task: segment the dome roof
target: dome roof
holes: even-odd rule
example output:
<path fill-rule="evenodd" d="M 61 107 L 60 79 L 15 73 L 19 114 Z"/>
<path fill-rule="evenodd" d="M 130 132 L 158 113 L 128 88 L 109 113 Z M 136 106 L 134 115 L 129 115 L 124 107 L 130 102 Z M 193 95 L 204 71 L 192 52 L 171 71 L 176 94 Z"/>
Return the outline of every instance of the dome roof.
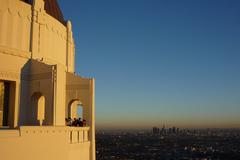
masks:
<path fill-rule="evenodd" d="M 45 4 L 45 9 L 48 14 L 55 18 L 62 23 L 66 22 L 64 20 L 64 19 L 63 15 L 59 6 L 57 0 L 44 0 Z"/>
<path fill-rule="evenodd" d="M 45 9 L 47 13 L 62 23 L 65 24 L 65 21 L 63 15 L 59 6 L 57 0 L 44 0 L 45 4 Z M 27 3 L 32 4 L 32 0 L 21 0 Z"/>

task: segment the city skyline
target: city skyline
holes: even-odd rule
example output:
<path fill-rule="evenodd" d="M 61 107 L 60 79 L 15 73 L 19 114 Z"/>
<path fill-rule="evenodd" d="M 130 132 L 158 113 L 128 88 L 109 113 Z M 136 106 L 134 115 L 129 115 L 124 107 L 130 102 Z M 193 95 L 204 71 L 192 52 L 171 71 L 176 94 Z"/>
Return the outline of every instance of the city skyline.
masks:
<path fill-rule="evenodd" d="M 239 73 L 240 65 L 239 45 L 240 41 L 240 20 L 239 1 L 215 0 L 192 1 L 188 0 L 179 1 L 175 0 L 169 1 L 162 0 L 158 1 L 153 0 L 113 1 L 109 0 L 77 1 L 73 3 L 68 3 L 63 0 L 58 0 L 66 20 L 71 18 L 76 46 L 76 72 L 84 76 L 96 78 L 96 128 L 150 128 L 155 125 L 160 127 L 164 124 L 171 126 L 183 127 L 240 128 L 240 122 L 240 77 Z"/>

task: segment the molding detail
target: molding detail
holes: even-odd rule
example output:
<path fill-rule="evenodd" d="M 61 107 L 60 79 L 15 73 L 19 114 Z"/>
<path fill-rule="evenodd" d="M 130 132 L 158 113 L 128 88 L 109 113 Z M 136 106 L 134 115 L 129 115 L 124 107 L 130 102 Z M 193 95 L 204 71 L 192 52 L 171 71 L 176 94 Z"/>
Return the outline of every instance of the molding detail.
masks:
<path fill-rule="evenodd" d="M 0 46 L 0 53 L 4 54 L 13 55 L 11 56 L 16 56 L 29 59 L 31 58 L 31 53 L 26 51 L 21 51 L 16 49 L 8 48 L 10 47 L 5 47 L 1 45 Z"/>
<path fill-rule="evenodd" d="M 82 90 L 83 89 L 87 90 L 91 87 L 87 84 L 75 84 L 71 85 L 66 85 L 66 90 Z"/>
<path fill-rule="evenodd" d="M 0 79 L 1 79 L 5 80 L 3 79 L 10 80 L 19 80 L 20 78 L 20 74 L 16 72 L 2 71 L 0 71 Z"/>
<path fill-rule="evenodd" d="M 45 72 L 47 73 L 33 74 L 22 74 L 22 75 L 21 79 L 27 81 L 39 80 L 46 79 L 52 79 L 52 72 Z"/>
<path fill-rule="evenodd" d="M 31 6 L 26 6 L 29 5 L 19 3 L 18 5 L 23 6 L 21 7 L 25 9 L 23 9 L 12 6 L 4 6 L 2 7 L 1 5 L 0 9 L 0 13 L 3 14 L 7 13 L 8 14 L 12 16 L 18 16 L 19 18 L 26 19 L 30 21 L 31 21 L 31 17 L 30 19 L 32 13 L 31 10 Z"/>

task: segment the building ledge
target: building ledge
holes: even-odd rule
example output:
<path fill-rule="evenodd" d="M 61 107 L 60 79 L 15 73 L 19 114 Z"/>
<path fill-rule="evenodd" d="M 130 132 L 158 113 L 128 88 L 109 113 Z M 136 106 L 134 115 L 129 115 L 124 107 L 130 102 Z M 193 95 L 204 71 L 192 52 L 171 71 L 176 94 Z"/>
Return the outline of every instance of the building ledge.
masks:
<path fill-rule="evenodd" d="M 20 135 L 20 133 L 18 129 L 14 129 L 4 128 L 0 128 L 0 138 L 4 138 L 19 137 Z"/>
<path fill-rule="evenodd" d="M 66 142 L 70 144 L 75 144 L 89 142 L 89 127 L 77 127 L 59 126 L 22 126 L 18 129 L 1 128 L 0 131 L 0 138 L 22 137 L 34 137 L 32 136 L 40 137 L 44 136 L 45 137 L 49 137 L 54 136 L 54 137 L 58 136 L 62 136 L 66 138 Z"/>

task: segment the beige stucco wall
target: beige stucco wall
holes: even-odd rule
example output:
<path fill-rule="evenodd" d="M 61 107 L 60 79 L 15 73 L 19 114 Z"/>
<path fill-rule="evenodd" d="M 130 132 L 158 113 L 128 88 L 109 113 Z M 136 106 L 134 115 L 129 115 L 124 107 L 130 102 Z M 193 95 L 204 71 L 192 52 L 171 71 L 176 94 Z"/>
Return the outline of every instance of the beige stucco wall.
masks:
<path fill-rule="evenodd" d="M 66 73 L 69 72 L 73 73 L 74 69 L 75 53 L 71 22 L 69 21 L 64 25 L 46 13 L 44 9 L 44 0 L 35 0 L 33 6 L 30 5 L 19 0 L 0 0 L 0 62 L 0 79 L 16 81 L 20 83 L 20 106 L 19 125 L 27 125 L 29 120 L 28 113 L 32 111 L 28 109 L 31 100 L 27 97 L 31 97 L 34 93 L 39 92 L 46 98 L 47 114 L 45 121 L 45 124 L 50 125 L 65 125 L 65 99 L 69 96 L 66 96 Z M 87 91 L 83 90 L 78 94 L 84 94 L 87 101 L 89 95 Z M 85 114 L 88 114 L 88 110 L 85 108 Z M 85 83 L 83 79 L 81 83 Z M 88 105 L 87 102 L 84 104 Z"/>
<path fill-rule="evenodd" d="M 66 26 L 46 13 L 44 9 L 44 0 L 35 0 L 35 4 L 32 8 L 30 5 L 19 0 L 0 0 L 0 46 L 20 52 L 19 55 L 28 57 L 32 57 L 33 59 L 40 60 L 52 65 L 57 64 L 62 65 L 66 71 L 70 72 L 74 72 L 74 59 L 75 55 L 74 46 L 74 39 L 73 41 L 71 22 L 66 22 Z M 30 52 L 27 55 L 26 52 Z"/>
<path fill-rule="evenodd" d="M 66 108 L 65 110 L 67 115 L 69 104 L 73 100 L 75 100 L 80 101 L 83 108 L 83 118 L 87 120 L 88 127 L 89 126 L 90 126 L 90 130 L 89 135 L 91 143 L 91 152 L 92 154 L 90 155 L 91 159 L 95 159 L 95 111 L 95 80 L 93 79 L 82 78 L 71 73 L 67 73 L 66 80 Z"/>
<path fill-rule="evenodd" d="M 31 31 L 30 33 L 31 27 L 31 14 L 32 16 L 31 6 L 27 4 L 20 1 L 12 0 L 1 0 L 0 3 L 0 34 L 0 45 L 16 49 L 23 51 L 29 51 L 30 47 L 30 37 Z"/>
<path fill-rule="evenodd" d="M 0 131 L 0 147 L 1 159 L 6 160 L 17 160 L 15 159 L 22 160 L 44 160 L 42 159 L 51 160 L 71 160 L 76 159 L 85 160 L 89 160 L 90 143 L 88 139 L 83 140 L 83 136 L 78 138 L 77 135 L 83 134 L 84 136 L 84 131 L 88 132 L 88 128 L 51 127 L 22 127 L 18 130 L 6 131 Z M 79 134 L 72 134 L 74 138 L 78 141 L 72 141 L 70 135 L 73 131 L 81 133 Z"/>
<path fill-rule="evenodd" d="M 34 159 L 68 160 L 81 158 L 81 160 L 95 160 L 95 128 L 94 79 L 83 78 L 74 74 L 75 50 L 71 22 L 69 21 L 64 25 L 46 13 L 44 9 L 44 0 L 34 0 L 34 5 L 32 6 L 19 0 L 0 0 L 0 80 L 6 81 L 10 81 L 10 97 L 9 124 L 10 128 L 16 128 L 13 130 L 0 129 L 0 159 L 9 160 L 13 160 L 17 159 L 21 160 Z M 67 107 L 70 101 L 79 100 L 83 106 L 83 116 L 87 121 L 88 128 L 83 128 L 65 127 L 65 118 L 67 114 Z M 33 101 L 35 94 L 38 97 L 44 97 L 45 104 L 44 113 L 36 116 L 35 113 L 37 109 Z M 37 117 L 42 117 L 44 127 L 38 127 Z"/>

